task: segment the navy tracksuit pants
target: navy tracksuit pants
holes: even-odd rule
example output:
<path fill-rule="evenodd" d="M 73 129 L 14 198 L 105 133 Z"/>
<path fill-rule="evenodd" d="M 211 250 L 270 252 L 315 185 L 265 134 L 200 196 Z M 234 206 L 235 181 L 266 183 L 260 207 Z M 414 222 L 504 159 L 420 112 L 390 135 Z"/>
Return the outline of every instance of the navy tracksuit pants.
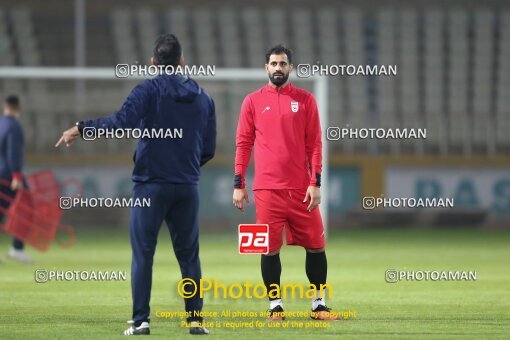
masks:
<path fill-rule="evenodd" d="M 198 214 L 199 204 L 198 185 L 189 184 L 152 183 L 135 183 L 133 191 L 133 199 L 150 198 L 150 207 L 131 207 L 130 234 L 132 249 L 132 271 L 131 276 L 133 307 L 133 322 L 149 321 L 150 309 L 149 305 L 151 292 L 153 259 L 155 251 L 159 229 L 164 221 L 168 227 L 173 245 L 174 251 L 180 267 L 182 278 L 191 278 L 199 285 L 201 277 L 201 270 L 199 256 L 199 237 Z M 194 297 L 185 299 L 185 310 L 193 315 L 193 311 L 202 311 L 203 301 L 198 291 Z M 202 321 L 197 317 L 190 317 L 187 321 Z"/>

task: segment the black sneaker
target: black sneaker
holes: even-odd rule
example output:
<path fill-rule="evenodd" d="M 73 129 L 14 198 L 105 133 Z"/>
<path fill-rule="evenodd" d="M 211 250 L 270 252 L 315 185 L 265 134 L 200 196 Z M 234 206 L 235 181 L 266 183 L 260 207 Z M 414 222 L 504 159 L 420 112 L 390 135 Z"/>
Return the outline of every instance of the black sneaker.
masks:
<path fill-rule="evenodd" d="M 315 320 L 323 320 L 328 321 L 335 320 L 339 320 L 339 318 L 338 313 L 332 312 L 331 309 L 324 305 L 320 304 L 313 311 L 312 309 L 311 318 Z"/>
<path fill-rule="evenodd" d="M 209 330 L 208 330 L 204 327 L 203 327 L 201 323 L 196 321 L 192 321 L 190 324 L 190 328 L 189 330 L 191 335 L 206 335 L 210 334 Z"/>
<path fill-rule="evenodd" d="M 268 320 L 275 321 L 281 321 L 285 320 L 285 313 L 281 305 L 278 305 L 272 309 L 269 309 L 268 312 L 269 313 Z"/>
<path fill-rule="evenodd" d="M 150 333 L 149 323 L 147 322 L 142 322 L 138 327 L 134 324 L 123 332 L 123 335 L 129 336 L 132 335 L 149 335 Z"/>

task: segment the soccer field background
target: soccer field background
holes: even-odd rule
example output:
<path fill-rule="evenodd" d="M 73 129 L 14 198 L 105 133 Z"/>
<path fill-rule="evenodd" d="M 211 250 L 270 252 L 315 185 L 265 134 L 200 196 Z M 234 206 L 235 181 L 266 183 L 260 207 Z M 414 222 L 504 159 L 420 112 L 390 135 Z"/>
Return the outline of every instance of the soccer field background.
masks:
<path fill-rule="evenodd" d="M 30 176 L 39 171 L 51 170 L 59 184 L 63 217 L 51 226 L 71 226 L 77 230 L 77 243 L 66 250 L 54 243 L 46 254 L 26 247 L 35 264 L 25 265 L 8 259 L 12 236 L 0 232 L 0 339 L 120 339 L 132 315 L 131 287 L 130 204 L 114 204 L 133 195 L 132 171 L 154 183 L 167 182 L 167 162 L 175 151 L 158 149 L 171 143 L 186 153 L 212 141 L 200 138 L 183 118 L 189 104 L 175 104 L 169 88 L 159 91 L 165 100 L 139 96 L 135 87 L 156 75 L 142 71 L 155 61 L 176 60 L 178 56 L 159 58 L 158 45 L 159 37 L 170 32 L 178 38 L 184 64 L 197 70 L 190 75 L 214 102 L 216 133 L 214 158 L 200 169 L 199 193 L 200 249 L 203 277 L 225 285 L 261 284 L 260 256 L 238 254 L 238 224 L 257 222 L 253 193 L 254 163 L 267 156 L 263 171 L 283 188 L 284 179 L 294 177 L 293 163 L 316 177 L 321 166 L 321 214 L 327 236 L 328 280 L 333 296 L 325 300 L 328 306 L 351 317 L 339 321 L 313 323 L 309 316 L 289 317 L 283 322 L 268 322 L 262 314 L 255 318 L 205 317 L 212 339 L 488 339 L 510 339 L 510 0 L 379 0 L 252 1 L 112 0 L 0 0 L 0 100 L 20 104 L 2 111 L 20 121 L 24 143 L 12 142 L 11 131 L 0 128 L 0 173 L 5 180 L 20 171 L 32 191 L 58 191 L 45 176 L 35 185 Z M 291 85 L 310 92 L 316 100 L 306 100 L 279 90 L 276 104 L 269 97 L 263 108 L 249 104 L 258 141 L 245 177 L 250 203 L 243 214 L 232 205 L 237 149 L 244 143 L 237 136 L 241 107 L 254 99 L 248 95 L 273 84 L 266 52 L 278 44 L 285 44 Z M 158 317 L 159 313 L 184 312 L 184 303 L 177 291 L 180 273 L 167 228 L 162 226 L 154 263 L 151 308 L 151 336 L 162 339 L 191 337 L 183 319 Z M 120 111 L 128 112 L 129 119 L 114 119 L 116 127 L 143 117 L 136 125 L 144 131 L 114 130 L 79 139 L 72 146 L 56 145 L 63 132 L 81 123 Z M 310 149 L 298 150 L 301 121 L 310 118 L 316 101 L 322 133 L 322 165 L 317 164 L 315 156 L 296 163 Z M 207 291 L 203 312 L 265 312 L 269 308 L 267 298 L 216 298 Z M 28 224 L 44 228 L 43 217 L 62 217 L 26 196 L 34 209 L 11 208 L 3 223 L 25 232 Z M 307 285 L 304 249 L 297 247 L 282 248 L 282 284 Z M 52 280 L 44 283 L 35 282 L 40 272 L 126 272 L 125 281 Z M 416 273 L 476 272 L 476 281 L 403 280 L 395 283 L 386 282 L 388 270 Z M 152 134 L 162 127 L 185 130 L 179 138 L 151 142 L 134 156 L 137 132 Z M 286 312 L 310 312 L 310 298 L 286 298 L 283 302 Z M 275 119 L 276 124 L 266 131 L 259 122 Z M 311 125 L 306 125 L 304 145 L 311 140 Z M 239 324 L 253 321 L 257 328 Z M 295 327 L 299 324 L 325 327 Z M 192 126 L 205 126 L 198 120 Z"/>
<path fill-rule="evenodd" d="M 329 323 L 327 328 L 268 328 L 269 323 L 261 318 L 264 328 L 210 328 L 213 338 L 266 338 L 277 339 L 322 337 L 331 338 L 508 338 L 510 331 L 510 311 L 509 232 L 474 230 L 414 230 L 400 229 L 332 231 L 328 240 L 327 251 L 329 268 L 328 281 L 333 287 L 333 296 L 326 303 L 335 310 L 356 312 L 356 317 Z M 24 265 L 8 260 L 4 254 L 0 268 L 0 320 L 3 339 L 64 338 L 96 339 L 101 338 L 119 338 L 131 315 L 130 260 L 131 253 L 127 231 L 80 229 L 75 247 L 68 249 L 52 248 L 45 254 L 28 249 L 36 263 Z M 176 290 L 180 274 L 166 228 L 162 228 L 154 263 L 151 311 L 151 336 L 159 338 L 189 336 L 187 328 L 181 328 L 179 319 L 156 318 L 155 311 L 183 311 L 183 303 Z M 259 256 L 237 254 L 237 234 L 233 233 L 202 233 L 200 245 L 203 278 L 218 279 L 220 283 L 260 283 Z M 54 270 L 127 271 L 127 281 L 55 281 L 35 283 L 34 272 L 39 269 Z M 476 271 L 477 281 L 404 281 L 387 284 L 384 272 L 389 269 L 405 270 Z M 282 283 L 307 283 L 304 267 L 305 251 L 297 247 L 284 247 L 282 253 Z M 262 312 L 268 308 L 267 300 L 214 298 L 206 293 L 204 310 L 209 312 L 226 310 Z M 287 311 L 305 311 L 311 307 L 308 299 L 285 299 L 284 306 Z M 3 255 L 7 250 L 11 239 L 3 233 L 0 242 Z M 296 321 L 309 322 L 310 318 L 287 318 L 289 322 Z M 205 320 L 222 323 L 225 319 Z M 248 319 L 232 319 L 229 321 L 248 321 Z"/>

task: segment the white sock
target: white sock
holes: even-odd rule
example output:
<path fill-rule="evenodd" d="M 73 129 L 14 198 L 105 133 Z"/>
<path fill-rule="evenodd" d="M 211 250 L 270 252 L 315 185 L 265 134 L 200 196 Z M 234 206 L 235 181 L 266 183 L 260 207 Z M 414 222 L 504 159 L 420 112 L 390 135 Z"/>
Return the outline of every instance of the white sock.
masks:
<path fill-rule="evenodd" d="M 319 290 L 315 292 L 315 296 L 312 300 L 312 310 L 314 310 L 320 305 L 325 305 L 325 290 Z"/>
<path fill-rule="evenodd" d="M 282 299 L 276 299 L 274 300 L 270 300 L 270 307 L 268 308 L 272 309 L 279 305 L 283 308 L 283 306 Z"/>

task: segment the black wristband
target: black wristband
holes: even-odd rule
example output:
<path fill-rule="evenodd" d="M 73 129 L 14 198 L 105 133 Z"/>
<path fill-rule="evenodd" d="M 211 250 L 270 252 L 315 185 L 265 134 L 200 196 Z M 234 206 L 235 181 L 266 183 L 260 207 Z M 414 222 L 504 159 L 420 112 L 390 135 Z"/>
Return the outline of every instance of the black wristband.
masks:
<path fill-rule="evenodd" d="M 240 174 L 235 174 L 234 179 L 234 188 L 241 188 L 242 186 L 242 175 Z"/>
<path fill-rule="evenodd" d="M 317 173 L 315 174 L 316 180 L 316 184 L 314 184 L 318 187 L 322 186 L 321 185 L 321 174 Z"/>
<path fill-rule="evenodd" d="M 84 122 L 83 121 L 80 121 L 76 122 L 75 126 L 77 127 L 81 137 L 83 137 Z"/>

